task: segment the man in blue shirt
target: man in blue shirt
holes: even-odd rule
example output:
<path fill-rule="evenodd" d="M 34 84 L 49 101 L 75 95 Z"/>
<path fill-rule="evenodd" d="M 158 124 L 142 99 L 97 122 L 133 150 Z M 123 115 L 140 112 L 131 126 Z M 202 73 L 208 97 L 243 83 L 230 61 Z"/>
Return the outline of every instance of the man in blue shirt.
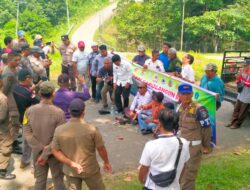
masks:
<path fill-rule="evenodd" d="M 142 66 L 144 65 L 146 60 L 151 58 L 149 56 L 145 54 L 145 51 L 146 49 L 144 45 L 139 45 L 138 48 L 138 52 L 139 54 L 134 57 L 132 61 L 133 62 L 137 64 Z"/>
<path fill-rule="evenodd" d="M 168 52 L 169 48 L 171 48 L 171 44 L 167 42 L 164 42 L 163 45 L 162 54 L 161 52 L 158 59 L 163 62 L 164 69 L 166 73 L 168 70 L 169 65 L 170 61 L 169 63 Z"/>
<path fill-rule="evenodd" d="M 218 77 L 217 72 L 217 65 L 214 63 L 208 63 L 205 67 L 205 73 L 206 73 L 201 79 L 200 83 L 200 87 L 206 89 L 215 93 L 217 93 L 216 98 L 216 110 L 218 110 L 221 106 L 221 102 L 223 101 L 224 97 L 224 84 L 222 80 Z"/>

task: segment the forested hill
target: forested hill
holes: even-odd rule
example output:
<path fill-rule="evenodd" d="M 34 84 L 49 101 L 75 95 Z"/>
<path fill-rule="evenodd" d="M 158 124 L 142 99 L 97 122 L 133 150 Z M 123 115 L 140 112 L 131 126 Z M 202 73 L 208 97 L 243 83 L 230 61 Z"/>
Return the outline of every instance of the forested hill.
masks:
<path fill-rule="evenodd" d="M 17 10 L 17 2 L 19 1 L 19 8 L 20 12 L 19 17 L 19 24 L 18 29 L 26 31 L 26 38 L 32 38 L 35 34 L 40 34 L 47 37 L 53 37 L 57 34 L 59 30 L 63 32 L 67 32 L 67 21 L 66 0 L 5 0 L 0 0 L 0 39 L 2 43 L 4 36 L 10 36 L 15 37 L 16 20 Z M 71 21 L 71 23 L 75 23 L 81 20 L 84 16 L 94 12 L 101 7 L 108 4 L 109 0 L 68 0 L 68 4 Z"/>
<path fill-rule="evenodd" d="M 180 46 L 181 28 L 183 8 L 183 2 L 185 2 L 184 25 L 184 47 L 197 51 L 208 51 L 212 52 L 217 50 L 222 51 L 225 49 L 236 48 L 245 49 L 249 48 L 250 34 L 250 0 L 143 0 L 139 1 L 131 0 L 121 0 L 116 11 L 116 16 L 114 19 L 114 23 L 119 33 L 118 38 L 119 44 L 144 43 L 151 47 L 156 46 L 161 42 L 166 40 L 175 43 L 176 48 Z"/>

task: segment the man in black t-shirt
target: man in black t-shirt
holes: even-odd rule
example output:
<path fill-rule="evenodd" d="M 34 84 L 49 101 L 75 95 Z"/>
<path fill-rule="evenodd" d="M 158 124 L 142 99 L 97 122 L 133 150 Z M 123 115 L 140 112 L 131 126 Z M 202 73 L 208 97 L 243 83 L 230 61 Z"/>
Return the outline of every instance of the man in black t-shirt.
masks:
<path fill-rule="evenodd" d="M 109 91 L 112 103 L 113 103 L 114 99 L 113 86 L 113 69 L 112 62 L 111 58 L 107 57 L 104 60 L 104 65 L 100 70 L 97 77 L 96 81 L 99 83 L 104 83 L 104 85 L 101 91 L 102 101 L 104 110 L 108 108 L 107 95 L 107 94 Z"/>
<path fill-rule="evenodd" d="M 19 118 L 20 123 L 22 124 L 23 122 L 25 110 L 32 105 L 39 103 L 39 99 L 32 93 L 33 87 L 31 87 L 33 83 L 33 80 L 31 72 L 27 69 L 21 69 L 18 73 L 18 84 L 15 85 L 13 89 L 13 95 L 17 105 L 20 117 Z M 31 149 L 28 145 L 26 140 L 24 138 L 23 141 L 23 153 L 20 168 L 24 168 L 28 166 L 30 164 L 31 156 Z"/>

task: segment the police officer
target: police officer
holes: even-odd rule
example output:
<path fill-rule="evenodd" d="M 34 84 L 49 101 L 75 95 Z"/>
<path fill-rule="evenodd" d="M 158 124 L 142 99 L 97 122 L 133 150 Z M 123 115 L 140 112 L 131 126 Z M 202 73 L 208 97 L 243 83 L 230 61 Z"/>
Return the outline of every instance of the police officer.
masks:
<path fill-rule="evenodd" d="M 11 155 L 12 147 L 12 138 L 10 132 L 9 123 L 10 125 L 9 118 L 9 114 L 8 101 L 6 96 L 0 90 L 0 179 L 7 179 L 5 180 L 15 179 L 16 176 L 7 172 L 7 169 Z M 1 74 L 0 77 L 0 89 L 2 88 L 3 84 Z"/>
<path fill-rule="evenodd" d="M 70 42 L 69 37 L 68 35 L 63 35 L 62 34 L 61 39 L 63 43 L 60 45 L 59 50 L 62 57 L 62 73 L 68 74 L 70 79 L 70 86 L 71 90 L 75 91 L 76 89 L 76 80 L 75 78 L 76 64 L 73 64 L 72 61 L 73 54 L 76 50 L 77 49 L 75 45 L 74 45 Z"/>
<path fill-rule="evenodd" d="M 52 179 L 55 186 L 55 190 L 66 190 L 63 181 L 62 164 L 51 154 L 51 143 L 56 127 L 64 123 L 65 119 L 64 112 L 52 104 L 53 95 L 55 90 L 53 84 L 48 81 L 44 81 L 40 86 L 41 102 L 28 108 L 25 114 L 23 122 L 24 128 L 24 136 L 27 141 L 29 146 L 32 148 L 34 165 L 35 167 L 34 175 L 36 179 L 34 190 L 45 190 L 46 186 L 48 171 L 50 168 L 52 175 Z"/>
<path fill-rule="evenodd" d="M 180 118 L 179 122 L 180 136 L 184 138 L 190 142 L 189 146 L 190 152 L 190 158 L 186 165 L 185 169 L 184 169 L 182 178 L 181 179 L 181 186 L 183 190 L 195 190 L 195 182 L 200 164 L 201 160 L 202 152 L 202 146 L 209 146 L 209 142 L 211 138 L 212 131 L 210 125 L 210 121 L 207 109 L 205 107 L 198 104 L 192 101 L 193 91 L 192 86 L 188 84 L 181 84 L 178 88 L 178 92 L 180 99 L 181 103 L 178 109 L 179 114 Z"/>
<path fill-rule="evenodd" d="M 77 98 L 70 103 L 70 108 L 71 118 L 69 122 L 65 124 L 60 126 L 56 129 L 52 144 L 52 151 L 55 157 L 59 160 L 65 164 L 63 170 L 66 176 L 69 185 L 68 190 L 82 190 L 82 182 L 85 181 L 87 185 L 90 190 L 104 190 L 105 188 L 101 177 L 99 165 L 96 158 L 96 149 L 104 162 L 103 168 L 105 172 L 111 172 L 112 170 L 111 166 L 109 162 L 108 155 L 101 135 L 97 128 L 90 124 L 85 121 L 83 117 L 85 113 L 85 104 L 81 99 Z"/>

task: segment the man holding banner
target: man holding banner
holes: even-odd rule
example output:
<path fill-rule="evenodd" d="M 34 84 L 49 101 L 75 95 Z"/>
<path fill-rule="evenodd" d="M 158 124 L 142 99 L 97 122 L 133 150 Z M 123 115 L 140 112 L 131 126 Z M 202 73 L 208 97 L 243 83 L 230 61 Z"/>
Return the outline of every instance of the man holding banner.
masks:
<path fill-rule="evenodd" d="M 205 147 L 203 151 L 209 152 L 210 141 L 212 133 L 211 127 L 210 126 L 211 124 L 208 112 L 206 108 L 197 103 L 192 101 L 193 94 L 193 90 L 191 84 L 181 84 L 178 88 L 178 93 L 180 98 L 181 104 L 178 109 L 180 119 L 179 120 L 180 137 L 184 138 L 190 142 L 189 148 L 190 150 L 190 158 L 186 165 L 185 169 L 182 176 L 181 183 L 183 190 L 195 190 L 195 182 L 200 164 L 201 160 L 202 152 L 202 146 Z"/>

